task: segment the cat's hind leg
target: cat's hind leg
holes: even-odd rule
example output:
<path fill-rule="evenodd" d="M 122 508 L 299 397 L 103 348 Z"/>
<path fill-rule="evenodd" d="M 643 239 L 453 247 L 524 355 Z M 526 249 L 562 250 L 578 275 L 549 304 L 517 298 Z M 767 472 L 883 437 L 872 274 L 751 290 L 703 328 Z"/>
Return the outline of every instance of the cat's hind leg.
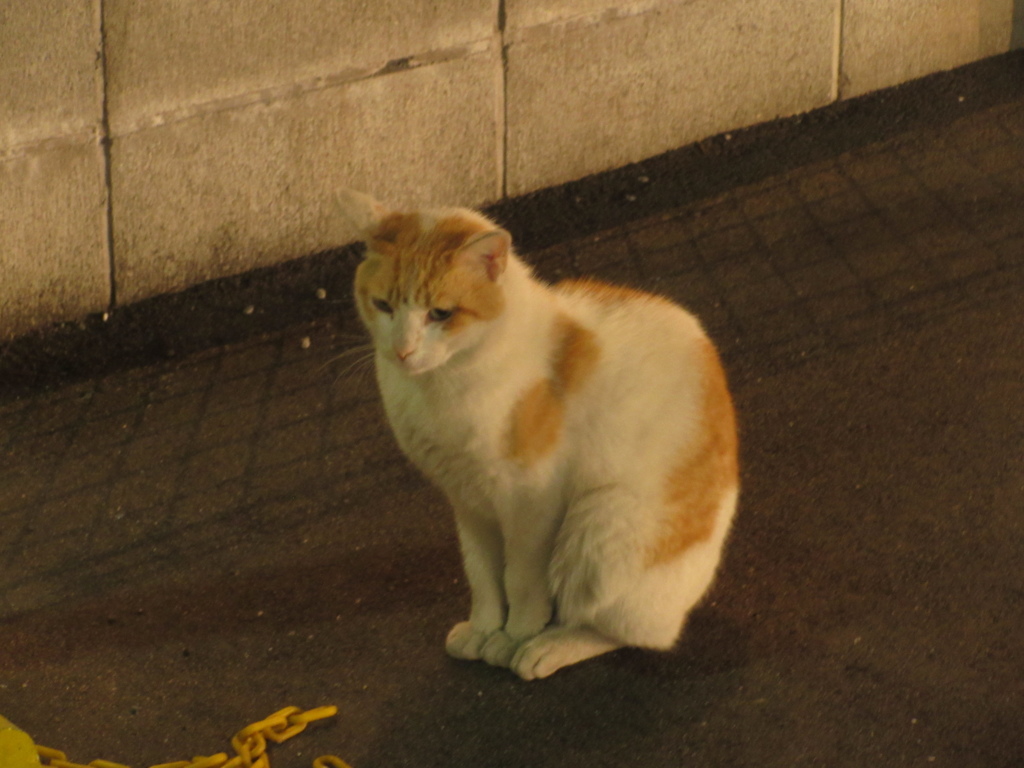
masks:
<path fill-rule="evenodd" d="M 521 645 L 512 659 L 510 668 L 524 680 L 533 680 L 547 677 L 563 667 L 571 665 L 617 649 L 621 644 L 604 636 L 589 628 L 552 626 Z"/>
<path fill-rule="evenodd" d="M 533 668 L 550 673 L 558 668 L 625 645 L 661 650 L 671 648 L 678 638 L 689 612 L 700 600 L 712 581 L 735 502 L 735 492 L 723 496 L 709 539 L 696 543 L 663 564 L 650 562 L 651 545 L 659 533 L 657 516 L 649 513 L 637 495 L 624 486 L 606 485 L 576 499 L 567 514 L 552 561 L 551 580 L 558 608 L 559 633 L 542 641 L 547 632 L 541 634 L 530 656 L 538 656 Z M 525 650 L 517 659 L 526 674 L 531 674 Z M 551 662 L 538 657 L 551 655 Z"/>

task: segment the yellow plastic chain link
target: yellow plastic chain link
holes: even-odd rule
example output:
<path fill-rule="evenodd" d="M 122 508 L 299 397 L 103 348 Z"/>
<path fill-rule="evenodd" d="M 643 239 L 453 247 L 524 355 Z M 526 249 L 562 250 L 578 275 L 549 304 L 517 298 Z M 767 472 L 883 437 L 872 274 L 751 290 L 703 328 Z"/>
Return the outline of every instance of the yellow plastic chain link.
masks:
<path fill-rule="evenodd" d="M 305 729 L 310 722 L 334 716 L 337 712 L 337 706 L 324 706 L 302 712 L 298 707 L 288 707 L 242 729 L 230 740 L 236 755 L 230 758 L 225 752 L 207 756 L 198 756 L 189 761 L 182 761 L 159 764 L 149 768 L 270 768 L 269 758 L 266 752 L 268 740 L 278 744 L 296 735 Z M 64 752 L 37 745 L 36 749 L 42 762 L 41 768 L 131 768 L 121 764 L 103 760 L 95 760 L 86 765 L 68 761 Z M 313 768 L 351 768 L 348 763 L 333 755 L 324 755 L 313 760 Z"/>

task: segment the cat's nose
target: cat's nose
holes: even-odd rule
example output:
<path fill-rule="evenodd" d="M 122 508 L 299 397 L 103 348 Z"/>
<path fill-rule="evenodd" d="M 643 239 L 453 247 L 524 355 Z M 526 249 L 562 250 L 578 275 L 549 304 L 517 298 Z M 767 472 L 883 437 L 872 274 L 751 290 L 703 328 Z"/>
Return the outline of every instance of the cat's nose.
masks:
<path fill-rule="evenodd" d="M 405 350 L 401 350 L 396 348 L 395 351 L 396 355 L 401 362 L 403 362 L 411 355 L 414 350 L 411 347 Z"/>

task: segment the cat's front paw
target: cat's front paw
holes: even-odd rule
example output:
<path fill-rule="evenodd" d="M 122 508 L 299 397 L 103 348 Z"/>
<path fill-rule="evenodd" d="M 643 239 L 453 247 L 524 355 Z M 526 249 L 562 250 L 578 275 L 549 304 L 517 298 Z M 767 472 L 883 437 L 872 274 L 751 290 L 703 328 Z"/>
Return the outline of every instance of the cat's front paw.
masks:
<path fill-rule="evenodd" d="M 617 649 L 622 645 L 590 629 L 567 627 L 552 627 L 522 644 L 509 665 L 511 670 L 525 680 L 533 680 L 547 677 L 562 668 Z"/>
<path fill-rule="evenodd" d="M 488 638 L 481 650 L 481 656 L 489 665 L 508 668 L 521 643 L 504 631 L 497 631 Z"/>
<path fill-rule="evenodd" d="M 478 660 L 482 658 L 481 651 L 488 639 L 493 633 L 484 632 L 473 628 L 469 620 L 457 624 L 450 630 L 445 643 L 446 652 L 453 658 L 468 660 Z"/>

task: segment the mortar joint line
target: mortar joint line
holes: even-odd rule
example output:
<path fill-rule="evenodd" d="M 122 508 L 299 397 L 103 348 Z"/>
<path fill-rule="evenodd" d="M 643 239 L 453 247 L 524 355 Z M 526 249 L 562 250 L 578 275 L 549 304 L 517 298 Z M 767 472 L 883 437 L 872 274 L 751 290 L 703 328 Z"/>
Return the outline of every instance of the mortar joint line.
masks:
<path fill-rule="evenodd" d="M 842 88 L 843 66 L 842 58 L 843 50 L 844 26 L 845 0 L 836 0 L 835 10 L 833 52 L 832 73 L 831 102 L 837 102 L 843 98 Z"/>
<path fill-rule="evenodd" d="M 839 260 L 850 270 L 850 266 L 845 256 L 836 246 L 835 239 L 812 209 L 812 205 L 792 180 L 788 179 L 785 184 L 797 202 L 796 208 L 802 212 L 805 220 L 810 222 L 812 231 L 822 238 L 830 250 L 828 255 L 811 264 L 816 264 L 826 261 Z M 833 329 L 828 327 L 828 323 L 824 323 L 818 320 L 810 309 L 810 296 L 802 295 L 793 284 L 788 274 L 795 270 L 778 270 L 777 273 L 795 298 L 793 305 L 803 319 L 807 321 L 812 332 L 819 331 L 828 338 L 834 340 Z M 841 192 L 820 198 L 825 199 L 840 196 Z M 833 162 L 833 167 L 838 166 Z"/>
<path fill-rule="evenodd" d="M 700 237 L 695 234 L 690 240 L 699 271 L 713 290 L 716 307 L 721 307 L 729 325 L 728 329 L 730 336 L 729 343 L 733 344 L 742 338 L 746 326 L 739 316 L 730 298 L 728 289 L 724 282 L 715 274 L 713 265 L 706 252 L 699 243 Z M 744 213 L 733 195 L 729 195 L 727 199 L 733 208 L 740 208 L 740 216 Z M 705 234 L 710 234 L 726 228 L 720 225 L 716 225 Z M 724 341 L 725 328 L 722 332 Z"/>
<path fill-rule="evenodd" d="M 500 66 L 499 97 L 501 101 L 498 110 L 498 116 L 500 123 L 498 134 L 498 139 L 501 143 L 499 154 L 499 192 L 501 200 L 507 198 L 508 194 L 508 93 L 508 48 L 509 44 L 506 36 L 507 18 L 506 0 L 498 0 L 497 7 L 497 33 L 499 45 Z"/>
<path fill-rule="evenodd" d="M 908 164 L 897 152 L 895 161 L 902 167 L 905 174 L 914 180 L 918 187 L 944 210 L 961 230 L 967 232 L 974 242 L 991 253 L 996 253 L 981 231 L 963 213 L 950 203 L 944 192 L 946 187 L 938 191 L 926 184 L 920 173 L 923 167 L 916 169 Z M 899 233 L 900 240 L 930 271 L 934 271 L 937 263 L 942 259 L 937 259 L 921 246 L 913 241 L 914 232 L 909 235 L 896 227 L 892 228 Z M 973 168 L 972 156 L 954 143 L 952 152 L 967 164 Z M 985 178 L 992 179 L 988 173 L 982 173 Z M 997 258 L 1001 265 L 1002 260 Z"/>
<path fill-rule="evenodd" d="M 268 423 L 268 402 L 275 397 L 275 388 L 282 369 L 290 363 L 284 359 L 285 346 L 283 337 L 279 337 L 274 343 L 275 349 L 273 360 L 266 367 L 266 375 L 260 396 L 251 403 L 251 407 L 258 409 L 258 426 L 246 439 L 251 446 L 242 471 L 238 478 L 243 485 L 242 503 L 249 505 L 257 503 L 252 499 L 252 475 L 256 470 L 257 447 L 260 441 L 268 432 L 274 430 Z M 204 413 L 208 404 L 208 400 L 204 407 Z M 321 441 L 325 435 L 321 432 Z M 212 396 L 207 392 L 207 398 Z"/>
<path fill-rule="evenodd" d="M 109 80 L 105 18 L 106 14 L 106 3 L 102 0 L 98 1 L 99 16 L 99 49 L 98 53 L 101 84 L 100 103 L 101 108 L 99 140 L 102 152 L 104 187 L 106 195 L 105 208 L 105 228 L 109 281 L 109 297 L 108 312 L 112 312 L 117 304 L 116 277 L 116 262 L 114 248 L 112 169 L 112 139 L 109 112 Z"/>
<path fill-rule="evenodd" d="M 104 500 L 102 507 L 104 511 L 97 513 L 90 523 L 89 528 L 83 538 L 83 544 L 86 550 L 90 550 L 95 541 L 99 526 L 97 522 L 117 511 L 112 509 L 113 492 L 119 478 L 125 476 L 131 443 L 139 438 L 139 432 L 145 420 L 147 411 L 152 402 L 151 391 L 147 390 L 141 398 L 141 407 L 135 408 L 134 419 L 123 440 L 110 447 L 118 452 L 106 477 L 101 483 L 105 487 L 103 492 Z M 78 430 L 89 428 L 88 411 L 83 414 L 83 424 Z M 115 521 L 121 519 L 114 516 Z"/>
<path fill-rule="evenodd" d="M 961 281 L 947 279 L 913 293 L 889 298 L 882 297 L 877 291 L 877 282 L 890 276 L 865 280 L 865 286 L 873 301 L 877 303 L 878 311 L 889 313 L 898 312 L 901 305 L 905 306 L 909 298 L 956 294 L 958 300 L 965 297 Z M 915 264 L 922 265 L 933 273 L 936 268 L 934 261 L 916 245 L 911 241 L 913 233 L 909 234 L 899 227 L 891 214 L 870 200 L 860 184 L 840 168 L 840 172 L 850 180 L 856 192 L 869 206 L 869 213 L 873 213 L 883 220 L 896 241 L 915 256 Z M 901 174 L 912 179 L 920 191 L 933 197 L 964 228 L 973 231 L 958 215 L 956 211 L 946 204 L 940 195 L 927 187 L 915 172 L 897 152 L 893 152 L 896 162 L 901 169 Z M 896 270 L 895 274 L 907 271 L 908 266 Z M 986 274 L 998 270 L 989 270 Z"/>
<path fill-rule="evenodd" d="M 197 446 L 202 429 L 203 423 L 210 411 L 210 405 L 219 375 L 223 369 L 226 355 L 223 351 L 218 357 L 204 388 L 179 397 L 199 397 L 199 406 L 195 415 L 188 427 L 189 436 L 185 452 L 177 458 L 179 465 L 176 469 L 171 492 L 166 496 L 164 509 L 165 514 L 156 531 L 149 534 L 157 541 L 167 538 L 174 530 L 174 519 L 178 512 L 182 501 L 188 494 L 182 490 L 183 480 L 186 476 L 190 461 L 210 448 Z"/>
<path fill-rule="evenodd" d="M 74 419 L 64 426 L 40 432 L 40 435 L 66 434 L 64 440 L 57 453 L 57 458 L 42 470 L 47 479 L 31 496 L 24 508 L 23 526 L 13 537 L 6 553 L 2 553 L 0 560 L 6 567 L 11 567 L 16 561 L 17 556 L 23 549 L 23 543 L 30 534 L 31 522 L 30 514 L 32 509 L 38 509 L 52 497 L 49 492 L 70 454 L 73 445 L 78 435 L 87 426 L 87 415 L 91 407 L 91 402 L 82 407 Z M 81 489 L 72 489 L 73 492 Z"/>

